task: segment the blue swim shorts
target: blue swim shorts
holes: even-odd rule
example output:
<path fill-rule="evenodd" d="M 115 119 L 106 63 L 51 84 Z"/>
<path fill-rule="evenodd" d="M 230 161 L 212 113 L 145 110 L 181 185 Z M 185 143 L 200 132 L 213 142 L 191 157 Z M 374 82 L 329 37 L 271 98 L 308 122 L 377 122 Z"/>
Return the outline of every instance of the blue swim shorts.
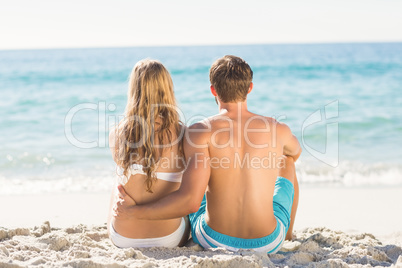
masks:
<path fill-rule="evenodd" d="M 246 239 L 234 237 L 222 234 L 210 228 L 205 222 L 206 202 L 205 194 L 198 211 L 189 215 L 192 237 L 194 242 L 205 248 L 213 248 L 222 247 L 232 251 L 236 251 L 240 249 L 252 249 L 261 252 L 274 253 L 279 251 L 285 239 L 286 234 L 290 224 L 290 218 L 293 201 L 294 191 L 293 184 L 287 179 L 282 177 L 278 177 L 275 184 L 273 200 L 273 208 L 275 217 L 277 220 L 277 225 L 275 230 L 269 235 L 261 238 L 251 239 Z"/>

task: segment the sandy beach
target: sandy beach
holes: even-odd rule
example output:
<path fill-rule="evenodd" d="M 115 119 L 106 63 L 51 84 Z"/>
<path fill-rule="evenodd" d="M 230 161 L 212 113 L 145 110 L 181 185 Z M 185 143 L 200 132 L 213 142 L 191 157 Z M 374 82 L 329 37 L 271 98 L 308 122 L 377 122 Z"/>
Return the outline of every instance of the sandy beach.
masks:
<path fill-rule="evenodd" d="M 3 1 L 0 10 L 1 39 L 0 48 L 0 268 L 33 267 L 113 268 L 132 267 L 194 267 L 213 268 L 273 267 L 290 268 L 402 267 L 402 150 L 397 149 L 402 143 L 402 1 L 357 0 L 353 1 L 96 1 L 22 1 Z M 205 249 L 190 240 L 181 248 L 118 248 L 109 240 L 107 226 L 112 187 L 122 176 L 118 166 L 125 168 L 124 177 L 137 176 L 126 189 L 138 204 L 165 197 L 158 216 L 158 204 L 142 211 L 129 227 L 147 237 L 149 231 L 140 219 L 177 217 L 198 209 L 190 200 L 198 200 L 207 188 L 213 196 L 208 206 L 223 204 L 212 213 L 217 220 L 209 224 L 224 234 L 235 234 L 241 237 L 260 237 L 271 223 L 256 216 L 271 212 L 267 199 L 272 193 L 273 177 L 280 175 L 294 182 L 292 160 L 290 168 L 279 161 L 282 155 L 293 157 L 300 194 L 292 240 L 275 247 L 276 254 L 262 253 L 247 249 L 231 252 L 223 248 Z M 288 194 L 292 189 L 275 182 L 275 190 Z M 157 179 L 164 182 L 141 193 L 141 183 L 148 187 Z M 285 195 L 278 194 L 279 203 L 290 204 Z M 183 191 L 170 195 L 180 181 Z M 145 173 L 130 164 L 141 164 Z M 279 241 L 279 234 L 271 245 Z"/>
<path fill-rule="evenodd" d="M 279 253 L 267 255 L 250 251 L 230 252 L 222 249 L 212 250 L 204 250 L 190 241 L 186 247 L 170 249 L 159 248 L 143 249 L 118 249 L 107 238 L 106 221 L 109 193 L 88 194 L 66 194 L 6 196 L 0 196 L 0 267 L 38 266 L 47 267 L 123 267 L 127 266 L 152 267 L 284 267 L 375 267 L 402 267 L 402 216 L 398 212 L 402 203 L 402 188 L 359 189 L 349 188 L 318 188 L 302 187 L 298 214 L 295 226 L 295 241 L 286 241 Z"/>

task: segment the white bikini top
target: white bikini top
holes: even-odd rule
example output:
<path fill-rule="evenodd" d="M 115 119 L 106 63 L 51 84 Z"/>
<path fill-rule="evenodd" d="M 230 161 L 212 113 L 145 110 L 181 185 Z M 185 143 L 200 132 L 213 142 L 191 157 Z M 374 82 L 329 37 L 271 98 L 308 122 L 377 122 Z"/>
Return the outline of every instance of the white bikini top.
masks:
<path fill-rule="evenodd" d="M 118 172 L 119 176 L 122 181 L 119 183 L 126 184 L 128 180 L 128 178 L 132 175 L 140 174 L 142 175 L 146 175 L 146 174 L 143 170 L 143 166 L 140 164 L 132 164 L 128 169 L 128 175 L 127 177 L 123 175 L 123 168 L 119 167 L 118 168 Z M 157 179 L 158 179 L 171 182 L 181 182 L 182 180 L 183 172 L 185 171 L 182 171 L 178 172 L 156 172 L 154 173 Z"/>

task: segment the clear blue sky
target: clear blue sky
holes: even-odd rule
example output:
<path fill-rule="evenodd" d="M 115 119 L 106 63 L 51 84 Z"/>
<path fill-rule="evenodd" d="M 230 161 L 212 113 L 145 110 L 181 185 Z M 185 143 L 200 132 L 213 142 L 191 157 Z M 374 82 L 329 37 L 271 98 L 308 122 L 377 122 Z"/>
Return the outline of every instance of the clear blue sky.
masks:
<path fill-rule="evenodd" d="M 402 41 L 402 0 L 306 0 L 302 1 L 280 0 L 275 1 L 265 0 L 248 0 L 244 1 L 216 0 L 190 1 L 181 0 L 157 1 L 118 0 L 114 1 L 95 0 L 72 0 L 68 1 L 40 0 L 13 0 L 2 3 L 0 10 L 0 49 L 95 47 L 179 45 L 234 44 L 269 43 L 305 43 L 328 42 L 383 42 Z"/>

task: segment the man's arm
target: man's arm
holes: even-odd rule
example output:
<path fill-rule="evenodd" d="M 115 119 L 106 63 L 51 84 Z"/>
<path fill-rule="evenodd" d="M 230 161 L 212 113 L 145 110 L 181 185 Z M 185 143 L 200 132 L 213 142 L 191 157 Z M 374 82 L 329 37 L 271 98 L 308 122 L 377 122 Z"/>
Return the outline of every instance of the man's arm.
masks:
<path fill-rule="evenodd" d="M 293 135 L 290 129 L 286 124 L 277 122 L 279 123 L 278 124 L 277 129 L 281 131 L 278 133 L 282 138 L 283 136 L 283 153 L 284 155 L 292 157 L 295 161 L 298 159 L 301 154 L 302 150 L 300 144 L 295 135 Z"/>
<path fill-rule="evenodd" d="M 124 201 L 120 200 L 116 205 L 115 210 L 117 217 L 133 217 L 138 219 L 159 220 L 177 218 L 196 212 L 199 208 L 209 181 L 210 173 L 210 169 L 208 145 L 208 139 L 209 135 L 205 130 L 205 124 L 197 123 L 187 129 L 183 140 L 184 149 L 187 165 L 180 188 L 176 191 L 155 202 L 141 205 L 126 205 Z M 131 198 L 123 193 L 124 200 Z"/>

